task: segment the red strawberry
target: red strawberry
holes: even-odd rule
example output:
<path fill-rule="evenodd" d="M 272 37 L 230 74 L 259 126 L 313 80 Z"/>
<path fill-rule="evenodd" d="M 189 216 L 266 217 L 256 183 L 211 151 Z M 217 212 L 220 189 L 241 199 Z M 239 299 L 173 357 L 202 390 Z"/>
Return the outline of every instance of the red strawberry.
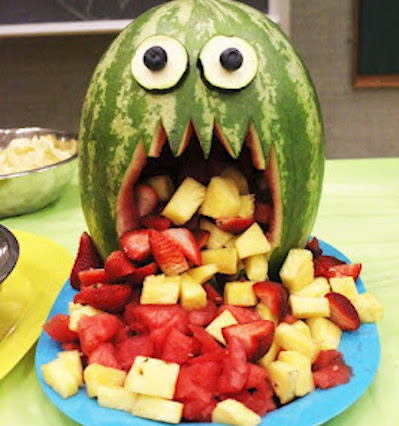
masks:
<path fill-rule="evenodd" d="M 352 331 L 357 330 L 360 326 L 360 321 L 358 313 L 353 305 L 348 298 L 341 294 L 333 292 L 328 293 L 324 296 L 329 300 L 330 310 L 330 319 L 343 330 L 348 330 Z"/>
<path fill-rule="evenodd" d="M 152 213 L 155 209 L 157 205 L 158 201 L 158 197 L 155 189 L 148 185 L 140 184 L 134 188 L 135 201 L 137 208 L 138 217 L 140 218 L 148 215 Z"/>
<path fill-rule="evenodd" d="M 154 262 L 151 263 L 136 269 L 132 274 L 127 277 L 127 281 L 132 284 L 135 285 L 141 285 L 146 277 L 150 275 L 154 275 L 158 271 L 158 267 L 156 263 Z"/>
<path fill-rule="evenodd" d="M 254 218 L 243 218 L 237 217 L 239 218 L 220 218 L 216 219 L 216 223 L 217 227 L 223 231 L 235 234 L 241 233 L 251 226 L 254 222 Z"/>
<path fill-rule="evenodd" d="M 212 301 L 218 305 L 222 304 L 223 303 L 223 299 L 219 292 L 208 282 L 203 285 L 203 287 L 207 294 L 207 299 L 210 301 Z"/>
<path fill-rule="evenodd" d="M 254 322 L 229 326 L 222 329 L 223 336 L 225 337 L 227 344 L 233 339 L 238 339 L 242 344 L 250 361 L 255 361 L 265 355 L 272 343 L 274 335 L 274 326 L 273 322 L 265 320 L 260 320 Z"/>
<path fill-rule="evenodd" d="M 105 265 L 105 271 L 112 281 L 122 280 L 135 272 L 136 269 L 134 265 L 125 254 L 121 251 L 115 251 L 110 254 L 106 260 Z"/>
<path fill-rule="evenodd" d="M 101 344 L 95 349 L 91 352 L 88 358 L 88 365 L 93 363 L 102 365 L 108 367 L 117 369 L 121 369 L 121 365 L 119 363 L 116 358 L 116 352 L 115 347 L 111 342 L 107 342 Z"/>
<path fill-rule="evenodd" d="M 281 322 L 284 322 L 290 325 L 292 325 L 299 320 L 297 318 L 291 314 L 288 313 L 288 314 L 284 316 L 281 320 Z"/>
<path fill-rule="evenodd" d="M 131 260 L 136 261 L 145 261 L 150 255 L 150 248 L 148 234 L 148 230 L 139 230 L 137 231 L 129 231 L 123 234 L 120 239 L 120 245 L 123 251 Z"/>
<path fill-rule="evenodd" d="M 85 232 L 81 235 L 79 247 L 76 259 L 71 272 L 70 280 L 72 287 L 78 290 L 80 288 L 80 284 L 78 275 L 80 271 L 83 271 L 92 268 L 101 268 L 103 265 L 103 261 L 100 256 L 91 238 L 87 232 Z"/>
<path fill-rule="evenodd" d="M 317 257 L 316 256 L 313 260 L 314 266 L 314 273 L 315 277 L 317 277 L 321 276 L 327 278 L 329 278 L 329 269 L 338 265 L 345 264 L 345 262 L 341 261 L 333 256 L 321 255 Z"/>
<path fill-rule="evenodd" d="M 172 224 L 171 220 L 165 217 L 158 215 L 151 214 L 143 217 L 140 220 L 141 225 L 146 228 L 150 228 L 153 229 L 160 231 L 166 230 L 172 226 Z"/>
<path fill-rule="evenodd" d="M 318 239 L 315 237 L 313 237 L 308 243 L 306 247 L 308 250 L 312 251 L 314 257 L 318 257 L 318 256 L 322 255 L 322 250 L 319 245 Z"/>
<path fill-rule="evenodd" d="M 260 300 L 267 306 L 271 309 L 272 313 L 280 319 L 284 317 L 289 311 L 289 309 L 287 297 L 287 293 L 285 289 L 281 284 L 270 281 L 266 281 L 264 282 L 255 283 L 253 287 L 255 293 Z"/>
<path fill-rule="evenodd" d="M 258 313 L 254 309 L 246 307 L 237 306 L 231 305 L 220 305 L 218 312 L 218 316 L 226 310 L 229 310 L 231 314 L 235 317 L 239 324 L 244 324 L 252 322 L 262 320 Z"/>
<path fill-rule="evenodd" d="M 107 284 L 99 284 L 82 288 L 80 292 L 74 296 L 74 302 L 76 303 L 87 304 L 95 308 L 114 313 L 122 312 L 132 296 L 132 290 L 129 285 L 113 284 L 115 285 Z"/>
<path fill-rule="evenodd" d="M 140 355 L 143 356 L 147 356 L 151 357 L 153 355 L 154 349 L 153 343 L 151 339 L 148 335 L 139 335 L 137 336 L 130 337 L 121 343 L 117 344 L 116 351 L 116 357 L 124 370 L 127 371 L 130 369 L 136 357 Z"/>
<path fill-rule="evenodd" d="M 178 248 L 184 255 L 187 259 L 193 262 L 197 266 L 201 266 L 202 262 L 200 250 L 197 244 L 196 240 L 190 230 L 183 228 L 174 228 L 163 231 L 163 235 L 166 235 Z"/>
<path fill-rule="evenodd" d="M 189 269 L 189 266 L 183 254 L 172 241 L 172 240 L 159 231 L 149 230 L 149 240 L 152 253 L 156 262 L 162 271 L 167 275 L 177 275 L 182 273 Z"/>
<path fill-rule="evenodd" d="M 81 287 L 85 287 L 90 286 L 94 284 L 101 283 L 106 283 L 110 282 L 110 278 L 106 273 L 104 268 L 98 268 L 94 269 L 90 269 L 83 271 L 79 272 L 79 274 L 78 274 Z"/>
<path fill-rule="evenodd" d="M 362 266 L 361 262 L 356 264 L 342 264 L 331 267 L 328 271 L 328 277 L 330 278 L 337 277 L 341 277 L 352 276 L 355 281 L 356 281 L 361 271 Z"/>
<path fill-rule="evenodd" d="M 257 222 L 261 225 L 266 225 L 270 223 L 270 219 L 272 212 L 272 208 L 269 204 L 257 201 L 255 204 L 255 208 L 254 219 Z"/>
<path fill-rule="evenodd" d="M 197 243 L 197 245 L 200 251 L 203 247 L 204 249 L 208 243 L 210 236 L 210 232 L 206 230 L 198 229 L 196 229 L 192 231 L 194 237 Z"/>
<path fill-rule="evenodd" d="M 44 324 L 43 328 L 46 333 L 54 340 L 61 343 L 73 342 L 78 341 L 78 334 L 75 332 L 69 329 L 69 316 L 64 314 L 57 314 L 50 319 Z"/>

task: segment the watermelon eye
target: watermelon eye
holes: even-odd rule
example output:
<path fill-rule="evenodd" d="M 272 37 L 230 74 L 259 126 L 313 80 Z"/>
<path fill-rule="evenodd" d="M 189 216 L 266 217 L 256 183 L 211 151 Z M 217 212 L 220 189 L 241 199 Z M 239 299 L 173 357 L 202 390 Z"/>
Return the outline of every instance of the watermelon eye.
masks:
<path fill-rule="evenodd" d="M 146 89 L 151 90 L 161 90 L 170 89 L 177 85 L 183 76 L 188 66 L 188 55 L 183 45 L 176 39 L 170 36 L 164 35 L 156 35 L 146 39 L 139 45 L 131 62 L 131 72 L 137 83 Z"/>
<path fill-rule="evenodd" d="M 215 36 L 204 45 L 200 53 L 199 58 L 202 68 L 204 77 L 212 86 L 222 89 L 240 89 L 246 87 L 254 78 L 257 72 L 258 62 L 256 53 L 254 49 L 248 42 L 241 38 L 233 36 Z"/>

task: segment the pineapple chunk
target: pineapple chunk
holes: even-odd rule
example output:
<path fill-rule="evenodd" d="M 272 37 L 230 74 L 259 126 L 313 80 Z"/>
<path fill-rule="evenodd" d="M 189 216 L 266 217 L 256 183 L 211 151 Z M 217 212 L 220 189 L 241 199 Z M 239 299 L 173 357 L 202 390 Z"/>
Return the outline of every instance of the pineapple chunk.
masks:
<path fill-rule="evenodd" d="M 125 388 L 114 386 L 100 386 L 97 391 L 97 399 L 99 405 L 104 407 L 131 412 L 133 409 L 134 405 L 137 398 L 137 395 L 130 391 Z"/>
<path fill-rule="evenodd" d="M 204 284 L 205 283 L 213 277 L 218 271 L 218 266 L 215 264 L 209 264 L 202 266 L 188 270 L 187 272 L 194 280 L 200 284 Z"/>
<path fill-rule="evenodd" d="M 212 263 L 217 265 L 219 272 L 225 274 L 233 274 L 237 272 L 237 252 L 235 248 L 222 248 L 218 249 L 214 249 L 206 250 L 201 251 L 203 265 L 207 265 Z"/>
<path fill-rule="evenodd" d="M 327 279 L 323 277 L 317 277 L 309 284 L 300 290 L 293 293 L 296 294 L 294 295 L 309 297 L 324 297 L 329 291 L 330 293 L 330 286 Z"/>
<path fill-rule="evenodd" d="M 248 279 L 254 281 L 259 282 L 267 280 L 268 274 L 268 262 L 266 254 L 260 254 L 258 255 L 251 256 L 243 260 L 246 273 Z"/>
<path fill-rule="evenodd" d="M 272 362 L 276 360 L 278 354 L 281 348 L 280 347 L 277 343 L 275 339 L 274 339 L 270 348 L 266 354 L 261 358 L 257 361 L 257 364 L 263 368 L 266 369 Z"/>
<path fill-rule="evenodd" d="M 242 403 L 234 399 L 229 398 L 218 403 L 212 413 L 212 422 L 238 426 L 255 426 L 261 423 L 261 417 L 253 411 L 248 408 Z"/>
<path fill-rule="evenodd" d="M 125 388 L 135 393 L 167 399 L 173 399 L 175 391 L 177 379 L 179 374 L 180 368 L 179 364 L 168 362 L 153 358 L 141 356 L 137 356 L 126 378 L 125 384 Z"/>
<path fill-rule="evenodd" d="M 237 238 L 237 236 L 233 236 L 233 238 L 226 242 L 223 246 L 223 247 L 228 248 L 234 248 L 235 250 L 235 241 Z"/>
<path fill-rule="evenodd" d="M 140 301 L 141 304 L 176 304 L 179 298 L 181 282 L 180 276 L 170 276 L 161 283 L 153 282 L 146 280 L 144 281 L 141 294 Z"/>
<path fill-rule="evenodd" d="M 276 326 L 279 322 L 279 318 L 275 315 L 273 314 L 271 310 L 268 306 L 261 302 L 256 305 L 255 309 L 258 313 L 262 320 L 267 320 L 272 321 Z"/>
<path fill-rule="evenodd" d="M 331 321 L 325 318 L 312 318 L 307 320 L 307 323 L 310 329 L 311 334 L 314 339 L 320 342 L 320 350 L 338 349 L 340 342 L 342 331 L 338 326 Z"/>
<path fill-rule="evenodd" d="M 155 275 L 150 275 L 146 277 L 145 278 L 144 283 L 150 283 L 159 284 L 164 283 L 166 278 L 165 274 L 159 274 Z"/>
<path fill-rule="evenodd" d="M 78 323 L 81 317 L 84 316 L 93 316 L 102 313 L 103 311 L 96 309 L 89 305 L 85 305 L 85 306 L 78 304 L 80 306 L 76 306 L 76 304 L 74 304 L 75 306 L 70 305 L 69 308 L 70 308 L 69 329 L 73 331 L 77 332 L 78 328 Z"/>
<path fill-rule="evenodd" d="M 359 295 L 354 279 L 350 276 L 351 277 L 342 277 L 330 278 L 330 284 L 333 292 L 339 293 L 343 295 L 352 301 L 358 297 Z"/>
<path fill-rule="evenodd" d="M 181 421 L 183 413 L 183 405 L 182 403 L 165 399 L 146 395 L 138 395 L 133 408 L 132 414 L 136 416 L 167 423 L 177 424 Z"/>
<path fill-rule="evenodd" d="M 293 295 L 289 295 L 289 303 L 291 307 L 292 314 L 298 318 L 302 319 L 318 317 L 330 317 L 330 307 L 328 299 L 324 297 L 309 297 Z"/>
<path fill-rule="evenodd" d="M 122 387 L 125 381 L 126 377 L 126 372 L 118 369 L 103 366 L 103 365 L 92 363 L 85 368 L 84 373 L 84 380 L 86 385 L 86 389 L 87 393 L 90 398 L 97 396 L 97 393 L 100 386 L 115 386 Z"/>
<path fill-rule="evenodd" d="M 234 316 L 233 316 L 229 310 L 225 310 L 219 315 L 207 326 L 205 330 L 213 337 L 219 342 L 226 346 L 226 342 L 222 333 L 222 329 L 228 326 L 238 324 L 238 322 Z"/>
<path fill-rule="evenodd" d="M 186 177 L 185 179 L 173 195 L 162 212 L 162 215 L 168 218 L 176 225 L 183 225 L 191 219 L 202 203 L 205 196 L 206 188 L 191 177 Z"/>
<path fill-rule="evenodd" d="M 359 315 L 360 320 L 364 323 L 380 321 L 383 317 L 383 307 L 377 298 L 373 293 L 367 292 L 360 295 L 352 301 Z"/>
<path fill-rule="evenodd" d="M 207 304 L 207 294 L 202 285 L 195 281 L 189 274 L 186 273 L 181 276 L 181 292 L 180 294 L 181 304 L 184 308 L 188 310 L 199 309 L 204 308 Z"/>
<path fill-rule="evenodd" d="M 241 195 L 249 194 L 249 188 L 247 179 L 245 177 L 240 170 L 235 167 L 231 166 L 229 166 L 222 171 L 220 175 L 221 177 L 231 179 L 233 180 L 238 188 Z"/>
<path fill-rule="evenodd" d="M 247 195 L 241 195 L 240 198 L 241 202 L 241 206 L 238 215 L 238 217 L 245 218 L 253 218 L 255 211 L 255 195 L 251 194 Z"/>
<path fill-rule="evenodd" d="M 298 373 L 295 388 L 295 396 L 301 397 L 315 390 L 315 386 L 312 373 L 310 359 L 302 354 L 294 351 L 281 351 L 278 357 L 278 360 L 286 363 L 292 366 L 297 369 Z"/>
<path fill-rule="evenodd" d="M 67 368 L 74 376 L 76 380 L 79 387 L 83 385 L 83 368 L 79 351 L 77 350 L 72 350 L 70 351 L 65 351 L 59 352 L 57 356 L 65 362 Z"/>
<path fill-rule="evenodd" d="M 210 234 L 209 239 L 206 247 L 209 249 L 215 249 L 223 247 L 226 243 L 234 238 L 233 234 L 226 232 L 220 229 L 213 223 L 207 220 L 202 219 L 200 223 L 200 229 L 207 230 Z"/>
<path fill-rule="evenodd" d="M 316 359 L 320 350 L 320 343 L 311 338 L 301 331 L 286 323 L 280 323 L 276 329 L 275 334 L 275 339 L 278 345 L 284 349 L 299 352 L 308 357 L 313 363 Z"/>
<path fill-rule="evenodd" d="M 270 243 L 268 241 L 262 229 L 258 223 L 254 223 L 243 233 L 236 239 L 235 244 L 238 253 L 238 257 L 242 260 L 251 256 L 268 253 L 271 249 Z"/>
<path fill-rule="evenodd" d="M 295 397 L 296 384 L 298 376 L 298 369 L 290 364 L 278 360 L 271 363 L 267 368 L 271 384 L 275 393 L 280 400 L 281 404 L 285 404 L 293 400 Z"/>
<path fill-rule="evenodd" d="M 255 306 L 258 300 L 253 289 L 253 281 L 247 281 L 243 282 L 241 281 L 237 281 L 235 282 L 226 282 L 224 289 L 224 303 L 228 304 L 240 306 Z"/>
<path fill-rule="evenodd" d="M 50 362 L 41 366 L 41 370 L 43 375 L 44 380 L 51 388 L 65 399 L 77 393 L 79 386 L 75 376 L 73 372 L 68 368 L 67 364 L 64 359 L 57 358 Z"/>
<path fill-rule="evenodd" d="M 299 320 L 292 324 L 292 327 L 301 332 L 305 334 L 306 336 L 311 338 L 312 336 L 311 331 L 309 327 L 304 321 Z"/>
<path fill-rule="evenodd" d="M 314 268 L 312 259 L 313 257 L 311 251 L 304 249 L 291 249 L 286 258 L 280 271 L 280 275 L 283 285 L 288 289 L 291 294 L 299 291 L 311 283 L 314 278 Z"/>
<path fill-rule="evenodd" d="M 172 180 L 169 175 L 161 175 L 155 176 L 148 178 L 147 182 L 156 192 L 160 201 L 165 202 L 169 200 L 172 196 L 174 191 L 174 186 Z"/>
<path fill-rule="evenodd" d="M 200 214 L 214 218 L 229 217 L 237 217 L 240 210 L 241 204 L 239 190 L 234 181 L 226 178 L 215 176 L 211 180 L 206 190 L 205 198 L 200 209 Z"/>

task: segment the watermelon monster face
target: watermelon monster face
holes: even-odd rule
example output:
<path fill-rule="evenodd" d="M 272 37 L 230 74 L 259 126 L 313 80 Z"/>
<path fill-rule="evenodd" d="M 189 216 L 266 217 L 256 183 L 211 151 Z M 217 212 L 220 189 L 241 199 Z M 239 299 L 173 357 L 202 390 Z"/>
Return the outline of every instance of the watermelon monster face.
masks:
<path fill-rule="evenodd" d="M 293 47 L 282 32 L 265 15 L 243 4 L 229 0 L 175 0 L 150 10 L 138 18 L 116 38 L 97 66 L 86 96 L 81 123 L 80 181 L 83 208 L 91 235 L 103 257 L 117 249 L 120 234 L 137 225 L 133 196 L 133 186 L 153 175 L 165 173 L 172 177 L 176 186 L 187 176 L 191 176 L 205 184 L 229 164 L 240 168 L 250 183 L 251 192 L 271 206 L 272 212 L 265 230 L 273 248 L 270 263 L 272 269 L 278 267 L 289 249 L 305 245 L 315 220 L 321 191 L 324 165 L 324 136 L 318 101 L 308 73 Z"/>

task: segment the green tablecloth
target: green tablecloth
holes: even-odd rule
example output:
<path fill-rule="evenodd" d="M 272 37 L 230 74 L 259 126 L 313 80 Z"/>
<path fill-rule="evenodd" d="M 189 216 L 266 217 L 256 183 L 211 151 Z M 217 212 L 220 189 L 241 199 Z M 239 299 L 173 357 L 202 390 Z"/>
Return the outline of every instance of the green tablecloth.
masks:
<path fill-rule="evenodd" d="M 367 289 L 377 294 L 385 307 L 385 316 L 378 326 L 380 334 L 382 353 L 380 368 L 377 377 L 364 395 L 350 408 L 327 424 L 331 426 L 340 425 L 399 425 L 399 342 L 399 322 L 396 310 L 399 306 L 399 158 L 394 159 L 336 160 L 327 161 L 325 183 L 319 213 L 313 234 L 339 249 L 354 262 L 363 262 L 362 278 Z M 34 371 L 34 347 L 24 358 L 0 383 L 0 424 L 9 426 L 41 426 L 76 425 L 50 404 L 41 390 Z M 28 215 L 1 221 L 5 226 L 42 235 L 62 245 L 75 254 L 80 234 L 86 228 L 80 205 L 76 177 L 61 199 L 44 210 Z"/>

